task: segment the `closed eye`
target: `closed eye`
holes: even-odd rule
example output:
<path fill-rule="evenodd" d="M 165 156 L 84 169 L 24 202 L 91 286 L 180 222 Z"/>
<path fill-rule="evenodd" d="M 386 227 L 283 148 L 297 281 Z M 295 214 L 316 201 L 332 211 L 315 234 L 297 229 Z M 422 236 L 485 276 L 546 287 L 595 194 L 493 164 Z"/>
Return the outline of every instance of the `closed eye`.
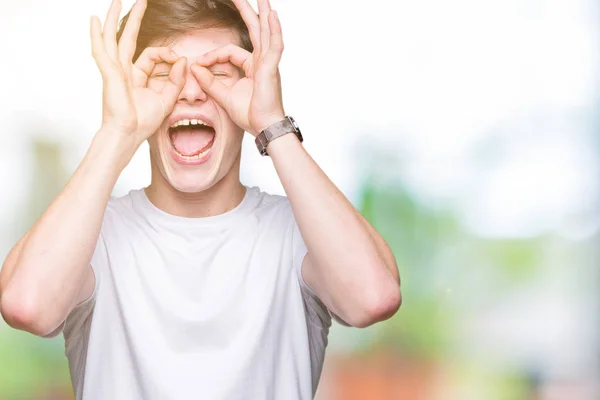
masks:
<path fill-rule="evenodd" d="M 170 72 L 173 66 L 167 63 L 162 62 L 157 64 L 156 65 L 153 69 L 149 77 L 150 78 L 157 78 L 162 79 L 168 77 Z"/>
<path fill-rule="evenodd" d="M 209 70 L 215 77 L 226 78 L 232 77 L 232 71 L 230 71 L 229 64 L 218 64 L 220 65 L 215 65 L 211 68 L 209 68 Z"/>

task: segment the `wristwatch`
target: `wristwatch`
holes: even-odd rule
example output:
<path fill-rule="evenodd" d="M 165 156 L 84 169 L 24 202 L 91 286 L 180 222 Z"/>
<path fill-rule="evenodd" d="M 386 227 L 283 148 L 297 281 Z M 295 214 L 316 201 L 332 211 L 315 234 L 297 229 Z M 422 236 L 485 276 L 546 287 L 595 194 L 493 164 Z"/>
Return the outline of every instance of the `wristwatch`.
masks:
<path fill-rule="evenodd" d="M 300 130 L 294 119 L 290 116 L 286 116 L 285 119 L 268 127 L 256 136 L 255 143 L 261 155 L 268 156 L 267 149 L 268 144 L 280 137 L 293 132 L 302 144 L 303 138 Z"/>

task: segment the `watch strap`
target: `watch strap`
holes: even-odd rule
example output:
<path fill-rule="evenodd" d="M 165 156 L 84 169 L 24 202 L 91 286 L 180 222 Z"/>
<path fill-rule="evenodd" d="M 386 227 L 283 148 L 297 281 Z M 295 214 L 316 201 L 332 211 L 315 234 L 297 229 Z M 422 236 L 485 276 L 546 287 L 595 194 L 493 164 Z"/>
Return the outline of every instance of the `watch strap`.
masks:
<path fill-rule="evenodd" d="M 273 140 L 290 133 L 294 133 L 301 143 L 303 138 L 299 129 L 292 117 L 287 116 L 284 120 L 278 122 L 270 126 L 258 134 L 255 140 L 255 143 L 261 155 L 268 156 L 267 147 Z"/>

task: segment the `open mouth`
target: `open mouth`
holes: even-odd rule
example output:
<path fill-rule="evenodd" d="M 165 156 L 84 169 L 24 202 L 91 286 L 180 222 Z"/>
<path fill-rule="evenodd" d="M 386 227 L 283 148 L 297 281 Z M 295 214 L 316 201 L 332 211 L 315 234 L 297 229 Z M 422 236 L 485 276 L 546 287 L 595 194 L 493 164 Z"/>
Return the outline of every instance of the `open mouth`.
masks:
<path fill-rule="evenodd" d="M 195 119 L 184 119 L 174 123 L 168 130 L 171 144 L 173 149 L 176 154 L 185 160 L 193 161 L 203 159 L 210 151 L 215 139 L 215 132 L 214 128 L 204 121 Z"/>

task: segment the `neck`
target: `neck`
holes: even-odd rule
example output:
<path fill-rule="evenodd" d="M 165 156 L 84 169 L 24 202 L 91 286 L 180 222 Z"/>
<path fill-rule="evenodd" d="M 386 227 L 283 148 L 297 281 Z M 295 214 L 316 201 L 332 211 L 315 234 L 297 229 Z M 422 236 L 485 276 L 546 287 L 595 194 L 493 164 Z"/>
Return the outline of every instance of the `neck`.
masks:
<path fill-rule="evenodd" d="M 227 174 L 221 179 L 209 188 L 200 192 L 192 193 L 186 193 L 178 191 L 169 184 L 159 171 L 152 167 L 152 181 L 150 186 L 145 189 L 145 193 L 153 205 L 165 212 L 172 215 L 190 218 L 200 218 L 213 216 L 225 213 L 234 209 L 240 204 L 244 197 L 247 189 L 242 185 L 239 179 L 239 157 Z"/>

